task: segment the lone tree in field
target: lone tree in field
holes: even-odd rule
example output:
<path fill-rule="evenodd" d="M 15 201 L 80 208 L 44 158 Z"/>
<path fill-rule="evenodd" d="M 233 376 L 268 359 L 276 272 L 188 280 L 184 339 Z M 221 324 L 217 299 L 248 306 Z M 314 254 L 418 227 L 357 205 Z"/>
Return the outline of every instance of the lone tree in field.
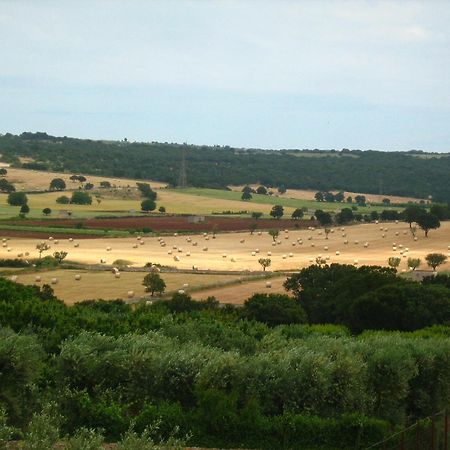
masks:
<path fill-rule="evenodd" d="M 431 253 L 427 255 L 426 255 L 425 259 L 429 267 L 431 267 L 435 272 L 437 267 L 441 265 L 447 261 L 447 257 L 443 254 L 439 253 Z"/>
<path fill-rule="evenodd" d="M 259 194 L 263 195 L 267 195 L 267 191 L 266 187 L 261 185 L 262 186 L 260 186 L 256 189 L 256 193 Z"/>
<path fill-rule="evenodd" d="M 250 192 L 246 191 L 244 191 L 241 196 L 241 198 L 243 201 L 247 201 L 252 199 L 252 196 Z"/>
<path fill-rule="evenodd" d="M 410 228 L 412 227 L 412 223 L 417 221 L 418 220 L 420 216 L 424 214 L 424 211 L 420 206 L 416 205 L 410 205 L 405 208 L 405 209 L 402 214 L 403 214 L 404 220 L 405 222 L 409 223 Z"/>
<path fill-rule="evenodd" d="M 257 227 L 257 223 L 255 222 L 254 222 L 249 225 L 250 233 L 252 236 L 255 231 L 256 231 Z"/>
<path fill-rule="evenodd" d="M 7 201 L 9 205 L 14 206 L 21 206 L 27 204 L 28 199 L 27 198 L 26 194 L 22 192 L 11 192 L 8 196 L 8 197 Z"/>
<path fill-rule="evenodd" d="M 71 198 L 70 203 L 75 204 L 84 205 L 88 205 L 92 204 L 92 198 L 88 193 L 80 191 L 76 191 L 72 193 L 72 197 Z"/>
<path fill-rule="evenodd" d="M 38 250 L 39 254 L 39 259 L 41 259 L 42 253 L 49 250 L 50 249 L 50 245 L 44 242 L 43 242 L 36 245 L 36 249 Z"/>
<path fill-rule="evenodd" d="M 268 232 L 269 234 L 272 238 L 274 242 L 275 242 L 277 238 L 279 235 L 279 230 L 275 229 L 270 229 Z"/>
<path fill-rule="evenodd" d="M 20 211 L 20 215 L 23 216 L 24 216 L 30 212 L 30 208 L 29 208 L 28 204 L 25 204 L 21 206 Z"/>
<path fill-rule="evenodd" d="M 292 219 L 298 220 L 303 218 L 304 214 L 302 210 L 303 209 L 298 208 L 294 210 L 291 217 L 292 217 Z"/>
<path fill-rule="evenodd" d="M 145 276 L 143 280 L 143 284 L 145 287 L 146 292 L 150 292 L 152 297 L 153 296 L 155 292 L 161 294 L 165 291 L 166 287 L 166 283 L 164 281 L 157 272 L 151 272 Z"/>
<path fill-rule="evenodd" d="M 6 176 L 8 172 L 7 169 L 4 168 L 0 168 L 0 176 Z"/>
<path fill-rule="evenodd" d="M 388 265 L 392 268 L 396 270 L 397 270 L 398 266 L 399 267 L 401 260 L 399 257 L 390 257 L 388 260 Z"/>
<path fill-rule="evenodd" d="M 68 196 L 62 195 L 64 196 L 61 196 L 56 199 L 56 203 L 61 204 L 69 204 L 70 202 L 70 198 Z"/>
<path fill-rule="evenodd" d="M 262 217 L 263 213 L 261 212 L 255 211 L 251 213 L 251 217 L 256 220 Z"/>
<path fill-rule="evenodd" d="M 258 261 L 258 262 L 262 267 L 264 272 L 265 271 L 267 270 L 265 269 L 271 265 L 271 259 L 269 258 L 260 258 Z"/>
<path fill-rule="evenodd" d="M 155 210 L 156 206 L 156 204 L 153 200 L 149 199 L 146 199 L 141 202 L 141 210 L 145 212 L 149 212 Z"/>
<path fill-rule="evenodd" d="M 45 216 L 47 216 L 51 214 L 52 212 L 52 210 L 51 209 L 47 207 L 48 208 L 44 208 L 42 212 Z"/>
<path fill-rule="evenodd" d="M 274 205 L 271 210 L 270 213 L 270 215 L 276 219 L 280 219 L 284 214 L 284 210 L 283 206 L 279 205 Z"/>
<path fill-rule="evenodd" d="M 408 258 L 407 263 L 409 268 L 410 267 L 413 271 L 415 270 L 420 266 L 421 262 L 420 258 Z"/>
<path fill-rule="evenodd" d="M 49 188 L 52 191 L 61 191 L 65 189 L 66 189 L 66 184 L 64 180 L 60 178 L 55 178 L 51 180 Z"/>
<path fill-rule="evenodd" d="M 421 229 L 425 231 L 425 237 L 428 237 L 428 233 L 430 229 L 436 229 L 440 227 L 440 223 L 439 219 L 436 215 L 429 213 L 423 213 L 422 215 L 418 217 L 417 222 L 417 223 Z"/>
<path fill-rule="evenodd" d="M 67 257 L 68 253 L 64 251 L 57 251 L 53 253 L 53 257 L 57 260 L 59 264 L 61 264 L 63 260 Z"/>

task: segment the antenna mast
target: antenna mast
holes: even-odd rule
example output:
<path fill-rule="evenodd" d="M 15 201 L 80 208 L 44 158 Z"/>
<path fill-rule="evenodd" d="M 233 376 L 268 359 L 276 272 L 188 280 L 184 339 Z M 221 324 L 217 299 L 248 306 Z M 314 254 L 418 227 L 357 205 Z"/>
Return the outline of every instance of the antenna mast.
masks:
<path fill-rule="evenodd" d="M 186 149 L 183 145 L 182 151 L 182 155 L 180 173 L 178 186 L 181 188 L 186 188 L 187 186 L 186 164 Z"/>

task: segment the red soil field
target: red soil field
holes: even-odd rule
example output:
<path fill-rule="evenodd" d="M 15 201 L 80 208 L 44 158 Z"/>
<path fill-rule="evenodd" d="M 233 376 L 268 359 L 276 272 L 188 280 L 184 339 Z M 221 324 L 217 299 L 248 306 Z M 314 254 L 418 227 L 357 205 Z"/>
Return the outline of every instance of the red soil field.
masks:
<path fill-rule="evenodd" d="M 80 219 L 82 220 L 71 219 L 29 220 L 25 222 L 4 222 L 10 224 L 48 227 L 49 226 L 74 227 L 82 222 L 84 228 L 122 230 L 133 229 L 141 230 L 147 228 L 156 231 L 237 231 L 249 230 L 251 224 L 256 223 L 258 229 L 268 229 L 272 228 L 283 229 L 304 229 L 308 227 L 317 225 L 316 221 L 298 221 L 290 219 L 282 219 L 278 220 L 268 219 L 235 218 L 213 217 L 205 217 L 204 222 L 194 223 L 190 222 L 187 216 L 162 216 L 158 217 L 135 217 L 91 219 Z"/>

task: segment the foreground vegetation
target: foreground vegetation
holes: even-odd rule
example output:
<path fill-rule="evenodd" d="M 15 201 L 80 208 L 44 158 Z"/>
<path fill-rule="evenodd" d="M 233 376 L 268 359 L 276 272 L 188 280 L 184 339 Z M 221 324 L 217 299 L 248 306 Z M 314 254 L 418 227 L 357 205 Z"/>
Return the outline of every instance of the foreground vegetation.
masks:
<path fill-rule="evenodd" d="M 100 430 L 108 441 L 117 441 L 132 427 L 138 434 L 159 421 L 154 438 L 158 443 L 176 434 L 197 446 L 261 448 L 361 448 L 382 438 L 401 426 L 449 406 L 450 390 L 450 282 L 447 276 L 439 276 L 420 284 L 398 279 L 392 269 L 333 265 L 303 269 L 285 284 L 295 295 L 295 299 L 280 295 L 254 295 L 242 308 L 220 307 L 213 298 L 197 303 L 184 294 L 176 294 L 172 300 L 132 308 L 121 301 L 90 301 L 68 307 L 56 298 L 48 285 L 40 288 L 0 280 L 0 386 L 0 406 L 6 410 L 7 424 L 18 437 L 29 431 L 34 418 L 44 416 L 49 404 L 59 419 L 58 436 L 72 435 L 84 427 Z"/>
<path fill-rule="evenodd" d="M 450 168 L 450 158 L 442 154 L 422 158 L 421 152 L 385 152 L 350 150 L 321 152 L 315 151 L 272 151 L 232 149 L 228 147 L 193 146 L 162 143 L 138 143 L 97 141 L 49 136 L 45 133 L 23 133 L 18 137 L 9 133 L 0 137 L 2 160 L 18 167 L 106 176 L 154 179 L 177 185 L 182 149 L 186 149 L 187 177 L 190 184 L 199 187 L 223 188 L 229 185 L 239 185 L 247 183 L 260 183 L 266 186 L 283 186 L 291 188 L 328 190 L 339 189 L 355 192 L 378 193 L 382 184 L 384 194 L 427 198 L 431 195 L 435 201 L 446 202 L 450 201 L 450 186 L 447 179 Z M 21 162 L 21 158 L 28 158 L 28 162 Z"/>

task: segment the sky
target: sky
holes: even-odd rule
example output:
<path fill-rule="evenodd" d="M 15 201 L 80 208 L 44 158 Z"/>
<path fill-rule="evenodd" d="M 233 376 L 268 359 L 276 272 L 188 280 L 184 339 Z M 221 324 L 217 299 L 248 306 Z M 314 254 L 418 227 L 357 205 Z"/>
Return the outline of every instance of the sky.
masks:
<path fill-rule="evenodd" d="M 215 0 L 191 1 L 151 0 L 0 0 L 0 132 L 44 131 L 54 135 L 98 139 L 121 139 L 262 148 L 356 149 L 450 151 L 450 0 L 351 1 Z"/>

